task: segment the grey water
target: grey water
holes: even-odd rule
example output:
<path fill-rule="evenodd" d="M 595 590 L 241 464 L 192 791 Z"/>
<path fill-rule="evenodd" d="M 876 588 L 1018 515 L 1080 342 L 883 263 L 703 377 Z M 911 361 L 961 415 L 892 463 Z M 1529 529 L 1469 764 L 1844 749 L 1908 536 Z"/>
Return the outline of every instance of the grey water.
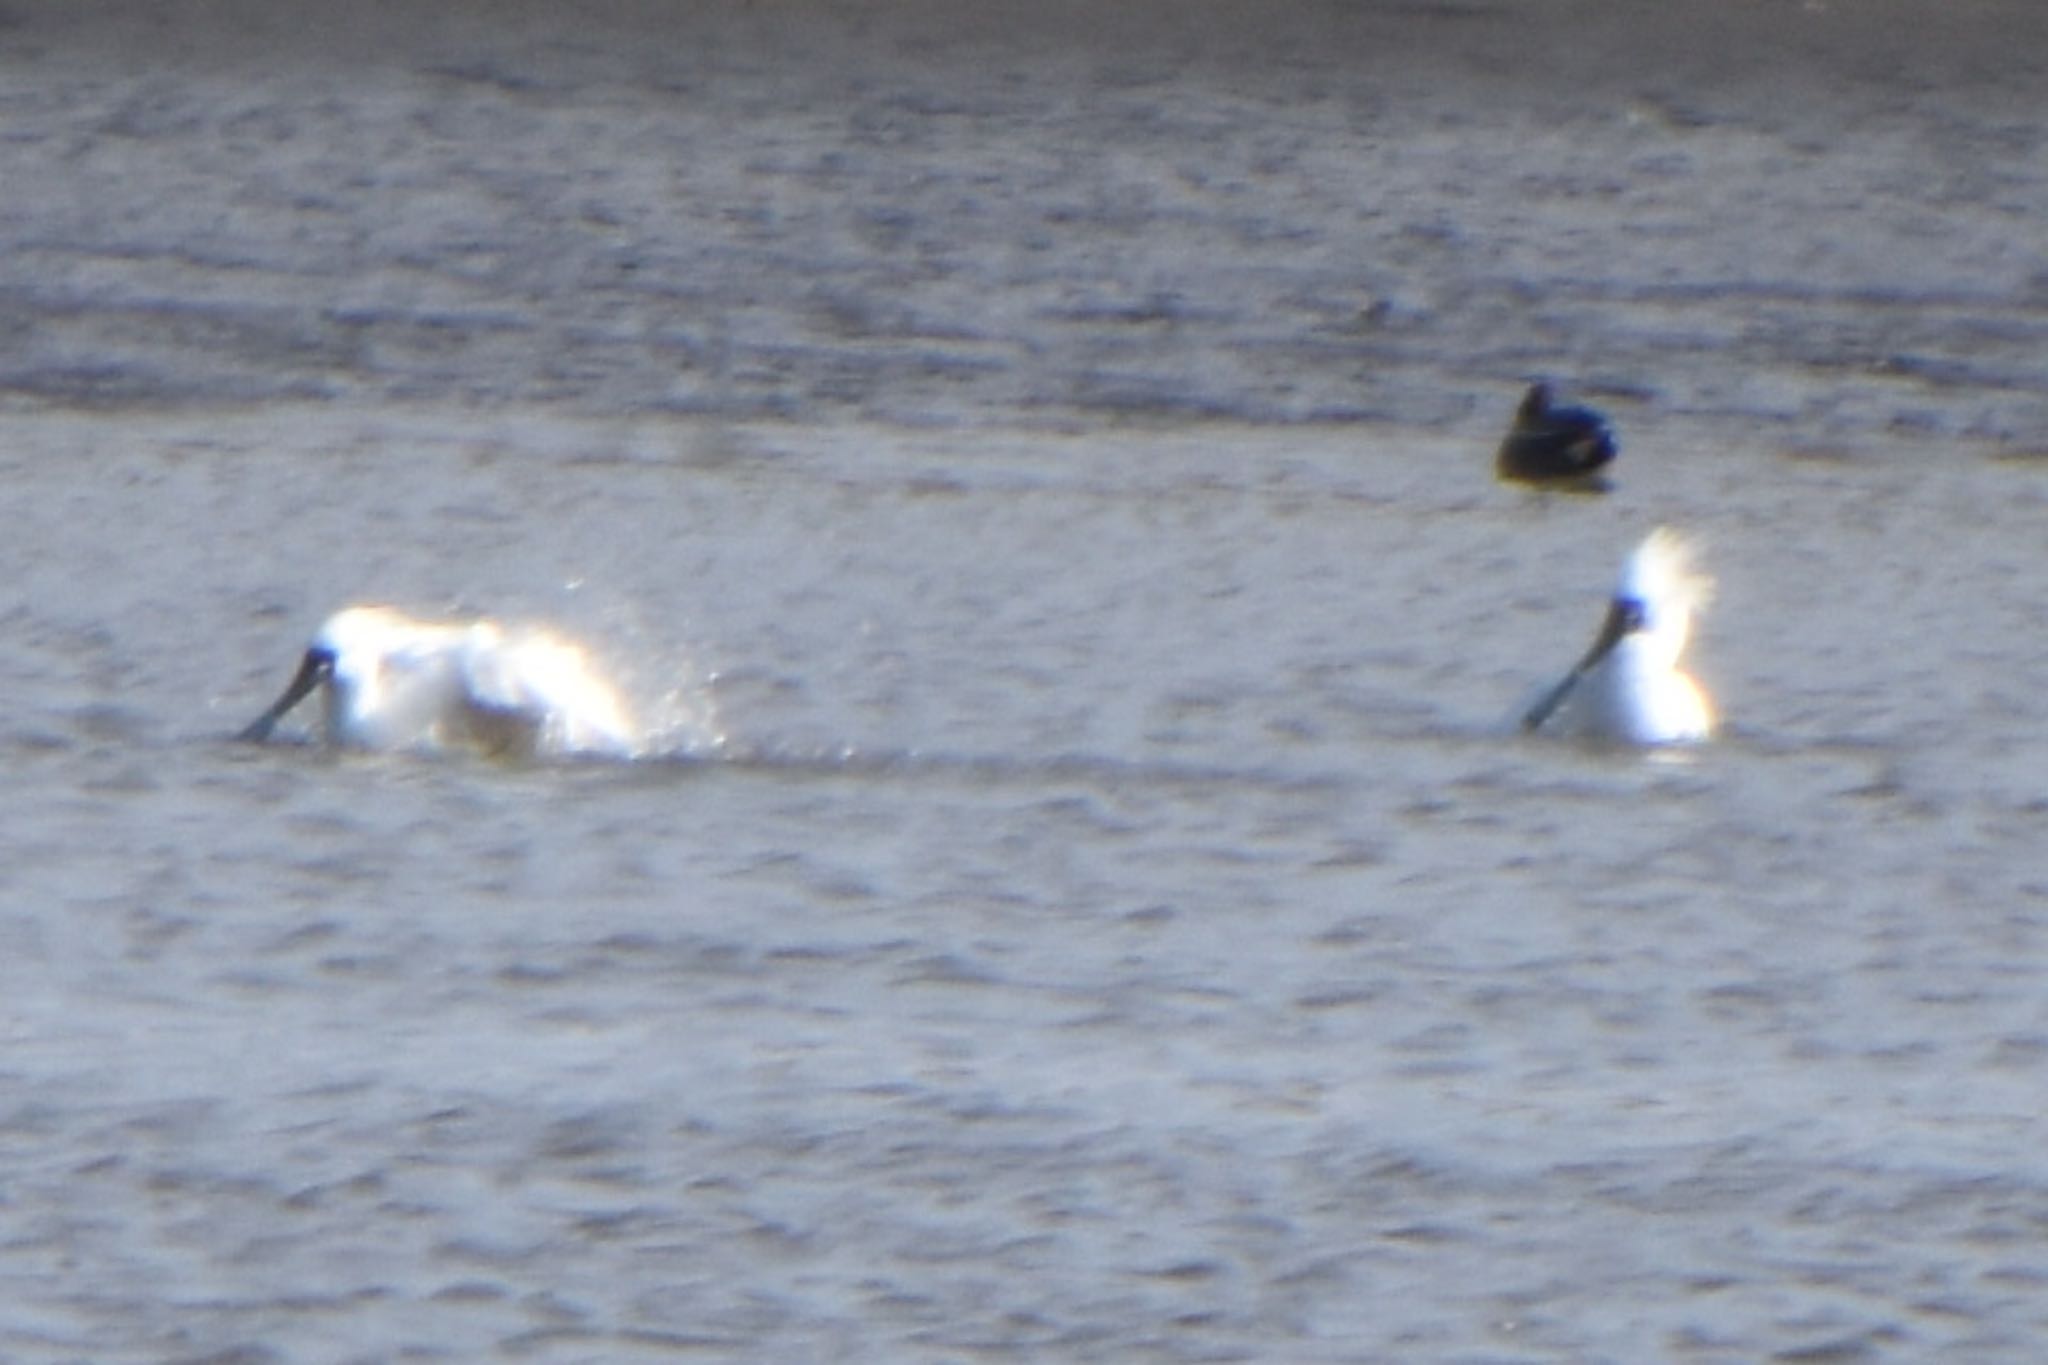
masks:
<path fill-rule="evenodd" d="M 1898 57 L 1882 33 L 1777 102 L 1743 103 L 1676 62 L 1632 85 L 1496 94 L 1517 6 L 1366 6 L 1354 21 L 1438 55 L 1458 86 L 1384 64 L 1362 85 L 1227 6 L 1203 7 L 1202 41 L 1239 32 L 1249 56 L 1091 42 L 919 26 L 913 7 L 709 11 L 676 50 L 661 6 L 604 7 L 588 30 L 515 6 L 265 74 L 236 68 L 258 9 L 8 6 L 6 116 L 8 291 L 20 319 L 0 377 L 0 1354 L 11 1360 L 2034 1360 L 2046 1333 L 2048 750 L 2037 286 L 2042 169 L 1980 149 L 2039 141 L 2021 58 L 1969 48 L 1979 80 L 1899 92 L 1858 64 Z M 588 642 L 634 699 L 652 738 L 637 761 L 530 763 L 231 741 L 275 693 L 323 614 L 357 600 L 546 620 Z M 1623 553 L 1659 521 L 1693 533 L 1718 589 L 1693 651 L 1727 729 L 1698 752 L 1648 757 L 1517 737 L 1515 708 L 1582 651 Z M 1610 498 L 1538 498 L 1491 484 L 1490 455 L 1529 363 L 1566 353 L 1624 433 Z M 1829 9 L 1749 13 L 1771 50 L 1847 35 Z M 1536 146 L 1572 184 L 1496 178 Z M 698 159 L 645 155 L 687 125 Z M 218 24 L 216 52 L 157 14 Z M 1034 184 L 1065 207 L 1013 220 Z"/>

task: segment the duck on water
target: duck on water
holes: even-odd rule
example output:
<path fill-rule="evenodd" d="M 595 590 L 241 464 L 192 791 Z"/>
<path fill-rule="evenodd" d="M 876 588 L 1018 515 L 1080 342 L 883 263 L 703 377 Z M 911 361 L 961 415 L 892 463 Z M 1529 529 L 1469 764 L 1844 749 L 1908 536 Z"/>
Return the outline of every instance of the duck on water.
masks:
<path fill-rule="evenodd" d="M 1613 486 L 1604 472 L 1616 457 L 1618 446 L 1606 418 L 1591 408 L 1556 403 L 1551 385 L 1539 381 L 1530 385 L 1496 454 L 1495 471 L 1498 479 L 1539 489 L 1584 493 L 1604 493 Z"/>

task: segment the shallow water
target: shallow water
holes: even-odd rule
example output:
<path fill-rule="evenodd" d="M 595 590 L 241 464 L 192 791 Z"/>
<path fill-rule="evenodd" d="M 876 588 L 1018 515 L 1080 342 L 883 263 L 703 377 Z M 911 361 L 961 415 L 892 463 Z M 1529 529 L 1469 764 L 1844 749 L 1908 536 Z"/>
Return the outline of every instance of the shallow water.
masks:
<path fill-rule="evenodd" d="M 1722 450 L 1712 486 L 1658 489 L 1706 537 L 1722 589 L 1698 658 L 1735 724 L 1728 740 L 1680 760 L 1586 752 L 1499 734 L 1519 695 L 1576 654 L 1635 521 L 1627 501 L 1560 505 L 1414 473 L 1453 465 L 1451 448 L 1257 429 L 1090 440 L 985 432 L 933 482 L 950 437 L 775 428 L 725 433 L 749 453 L 710 468 L 612 444 L 612 430 L 527 415 L 487 462 L 432 435 L 448 418 L 316 410 L 251 418 L 25 419 L 14 424 L 8 575 L 40 587 L 11 613 L 7 809 L 11 1354 L 151 1358 L 167 1353 L 625 1355 L 693 1347 L 767 1355 L 1501 1356 L 1752 1355 L 1766 1348 L 2019 1350 L 2031 1338 L 2042 1065 L 2041 709 L 2033 692 L 1970 687 L 2032 668 L 2028 585 L 1998 565 L 2031 535 L 2044 489 L 2034 469 L 1981 460 L 1935 482 L 1906 462 L 1840 469 Z M 533 767 L 232 744 L 334 594 L 544 610 L 620 660 L 645 704 L 683 697 L 726 738 L 683 724 L 667 758 Z M 1829 533 L 1860 568 L 1819 600 L 1778 587 L 1821 563 L 1803 518 L 1891 485 L 1891 524 Z M 1938 583 L 1885 545 L 1970 522 Z M 91 565 L 79 527 L 119 527 L 120 571 Z M 248 530 L 198 551 L 175 530 L 200 521 Z M 404 512 L 435 508 L 443 557 Z"/>
<path fill-rule="evenodd" d="M 14 6 L 44 59 L 10 68 L 18 134 L 0 155 L 56 178 L 58 110 L 119 105 L 144 186 L 80 182 L 174 262 L 159 273 L 97 241 L 98 280 L 16 287 L 36 334 L 11 356 L 0 456 L 1 687 L 0 1353 L 17 1360 L 525 1359 L 1820 1360 L 2035 1357 L 2044 1321 L 2048 737 L 2039 564 L 2048 475 L 2027 434 L 2042 386 L 2003 356 L 2041 328 L 2039 304 L 1978 310 L 1985 333 L 1915 322 L 1967 364 L 1896 403 L 1897 370 L 1844 375 L 1832 317 L 1883 333 L 1900 311 L 1881 270 L 1836 257 L 1846 289 L 1778 321 L 1666 378 L 1608 385 L 1625 445 L 1612 498 L 1539 500 L 1485 478 L 1527 349 L 1446 300 L 1488 273 L 1534 278 L 1468 225 L 1409 261 L 1437 302 L 1365 352 L 1289 350 L 1299 383 L 1252 398 L 1260 300 L 1335 279 L 1201 198 L 1175 230 L 1237 234 L 1214 274 L 1215 317 L 1049 313 L 1016 284 L 1001 233 L 907 285 L 950 324 L 831 391 L 829 363 L 873 341 L 744 251 L 708 297 L 737 320 L 720 402 L 657 402 L 590 319 L 637 296 L 549 277 L 546 223 L 466 286 L 525 321 L 444 353 L 240 349 L 190 317 L 344 326 L 291 303 L 317 250 L 282 222 L 348 225 L 363 252 L 447 283 L 472 261 L 431 232 L 435 158 L 388 147 L 388 237 L 332 206 L 228 215 L 241 264 L 205 263 L 203 184 L 315 184 L 300 154 L 250 144 L 251 180 L 214 165 L 228 113 L 419 129 L 452 163 L 504 165 L 578 129 L 621 180 L 652 173 L 605 138 L 661 106 L 646 50 L 593 34 L 532 43 L 458 27 L 366 84 L 242 85 L 196 60 L 132 87 L 39 8 Z M 642 761 L 523 765 L 234 744 L 333 606 L 366 599 L 550 620 L 610 661 L 655 737 Z M 1297 168 L 1333 128 L 1412 117 L 1487 166 L 1527 152 L 1514 133 L 1800 143 L 1877 88 L 1852 74 L 1757 124 L 1702 95 L 1652 132 L 1538 101 L 1496 125 L 1417 86 L 1379 104 L 1247 105 L 1203 80 L 1080 79 L 1055 44 L 977 112 L 1014 158 L 1112 115 L 1188 159 L 1244 152 Z M 1699 753 L 1651 758 L 1520 739 L 1510 718 L 1584 648 L 1622 554 L 1659 520 L 1688 528 L 1720 588 L 1694 649 L 1730 731 Z M 834 166 L 863 194 L 920 164 L 1012 184 L 942 137 L 950 116 L 808 55 L 801 30 L 706 47 L 704 81 L 763 102 L 716 124 L 737 158 L 824 157 L 760 230 L 833 225 Z M 1958 207 L 1899 177 L 1937 163 L 1882 143 L 1810 156 L 1895 196 L 1858 229 L 1879 238 Z M 1992 115 L 1993 81 L 1892 109 L 1897 138 L 2038 137 L 2039 115 Z M 1700 280 L 1745 258 L 1746 235 L 1705 215 L 1678 246 L 1623 233 L 1611 270 Z M 1962 218 L 1986 250 L 1902 264 L 1994 290 L 2039 229 L 1974 202 Z M 1081 274 L 1184 269 L 1106 212 L 1057 240 Z M 1625 377 L 1643 297 L 1600 316 L 1598 282 L 1568 293 L 1596 370 Z M 1683 206 L 1727 175 L 1799 226 L 1796 165 L 1667 172 Z M 1403 212 L 1514 214 L 1455 174 L 1418 171 Z M 1507 10 L 1403 6 L 1412 24 L 1475 26 L 1483 59 Z M 838 258 L 842 280 L 887 295 L 888 233 Z M 1328 412 L 1362 367 L 1402 421 Z M 704 240 L 651 216 L 608 228 L 686 258 Z M 1601 214 L 1579 204 L 1565 274 L 1602 257 Z M 1305 243 L 1339 239 L 1349 213 L 1304 190 Z M 1122 390 L 1057 383 L 1073 340 Z M 891 71 L 918 42 L 887 29 L 856 49 Z M 280 300 L 256 307 L 250 244 L 272 254 Z M 970 352 L 984 363 L 951 389 L 926 359 Z M 2038 168 L 1994 189 L 2038 205 Z"/>

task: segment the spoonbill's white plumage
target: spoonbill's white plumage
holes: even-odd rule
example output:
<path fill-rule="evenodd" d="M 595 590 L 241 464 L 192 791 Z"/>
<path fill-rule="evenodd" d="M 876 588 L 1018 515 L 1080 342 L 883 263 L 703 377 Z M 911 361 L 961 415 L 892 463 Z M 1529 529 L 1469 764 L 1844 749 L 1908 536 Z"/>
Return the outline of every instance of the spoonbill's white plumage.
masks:
<path fill-rule="evenodd" d="M 1711 598 L 1711 581 L 1695 570 L 1689 545 L 1677 532 L 1660 526 L 1629 555 L 1602 627 L 1585 656 L 1523 716 L 1522 729 L 1630 744 L 1651 745 L 1694 743 L 1710 737 L 1715 719 L 1711 702 L 1699 684 L 1678 666 L 1690 635 L 1692 616 Z"/>
<path fill-rule="evenodd" d="M 432 747 L 466 747 L 505 756 L 563 753 L 631 754 L 637 738 L 621 698 L 578 645 L 538 628 L 504 626 L 489 620 L 444 624 L 415 620 L 389 607 L 357 605 L 333 614 L 313 637 L 293 678 L 275 703 L 241 733 L 243 740 L 264 741 L 282 717 L 317 689 L 320 693 L 323 734 L 332 745 L 379 750 Z"/>

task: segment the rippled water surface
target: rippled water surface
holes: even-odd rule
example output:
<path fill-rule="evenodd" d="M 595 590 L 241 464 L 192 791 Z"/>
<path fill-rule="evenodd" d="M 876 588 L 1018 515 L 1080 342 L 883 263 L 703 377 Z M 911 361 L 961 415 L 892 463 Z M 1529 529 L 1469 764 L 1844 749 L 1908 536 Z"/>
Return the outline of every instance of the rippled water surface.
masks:
<path fill-rule="evenodd" d="M 1672 70 L 1613 105 L 1351 90 L 1305 40 L 1235 84 L 1178 49 L 1130 64 L 1029 45 L 987 86 L 918 60 L 930 38 L 819 10 L 782 40 L 741 24 L 663 65 L 645 15 L 582 35 L 454 27 L 348 81 L 248 83 L 188 53 L 151 79 L 128 77 L 55 9 L 12 5 L 8 160 L 58 185 L 62 154 L 132 157 L 140 187 L 89 164 L 72 200 L 7 206 L 20 330 L 0 370 L 0 982 L 0 1355 L 19 1360 L 1848 1360 L 2034 1358 L 2047 1331 L 2047 708 L 2037 293 L 2014 283 L 2040 239 L 2041 174 L 1937 153 L 2042 135 L 1986 78 L 1958 105 L 1897 103 L 1851 61 L 1813 112 L 1720 105 Z M 328 610 L 358 599 L 547 620 L 587 641 L 623 682 L 656 738 L 640 761 L 527 764 L 235 743 Z M 1658 521 L 1687 527 L 1719 585 L 1695 652 L 1729 732 L 1698 754 L 1649 758 L 1520 739 L 1504 723 L 1584 648 L 1621 555 Z M 1614 496 L 1544 500 L 1491 485 L 1486 466 L 1527 365 L 1563 352 L 1605 379 L 1625 446 Z M 1492 236 L 1515 212 L 1468 172 L 1514 161 L 1519 127 L 1560 156 L 1577 139 L 1630 145 L 1685 241 L 1611 228 L 1598 182 L 1553 189 L 1550 232 Z M 1818 242 L 1829 184 L 1878 204 L 1859 232 L 1945 241 L 1895 270 L 1824 254 L 1814 298 L 1774 285 L 1749 309 L 1705 284 Z M 962 184 L 1010 195 L 1032 148 L 1111 196 L 1086 214 L 916 243 Z M 623 149 L 704 91 L 755 93 L 716 121 L 719 185 L 681 192 Z M 1423 33 L 1482 92 L 1518 10 L 1481 5 L 1361 9 Z M 1267 176 L 1268 199 L 1111 173 L 1078 140 L 1101 120 L 1188 168 Z M 1333 204 L 1309 171 L 1351 158 L 1408 168 L 1399 227 Z M 1379 312 L 1333 245 L 1355 226 L 1404 285 Z M 1892 118 L 1857 155 L 1800 139 L 1842 116 L 1830 97 Z M 926 77 L 910 94 L 824 60 L 822 32 Z M 563 188 L 516 154 L 581 142 L 610 179 Z M 1714 214 L 1719 183 L 1779 216 L 1765 247 Z M 480 185 L 576 217 L 470 219 Z M 1386 120 L 1465 160 L 1432 170 L 1377 137 Z M 678 334 L 652 334 L 659 280 L 694 281 Z M 596 275 L 569 244 L 588 230 L 638 263 Z M 1062 273 L 1145 297 L 1055 301 Z M 1520 279 L 1510 327 L 1470 302 Z M 110 52 L 147 38 L 146 7 L 107 31 Z M 393 218 L 322 197 L 350 180 Z M 900 219 L 839 220 L 903 192 Z"/>

